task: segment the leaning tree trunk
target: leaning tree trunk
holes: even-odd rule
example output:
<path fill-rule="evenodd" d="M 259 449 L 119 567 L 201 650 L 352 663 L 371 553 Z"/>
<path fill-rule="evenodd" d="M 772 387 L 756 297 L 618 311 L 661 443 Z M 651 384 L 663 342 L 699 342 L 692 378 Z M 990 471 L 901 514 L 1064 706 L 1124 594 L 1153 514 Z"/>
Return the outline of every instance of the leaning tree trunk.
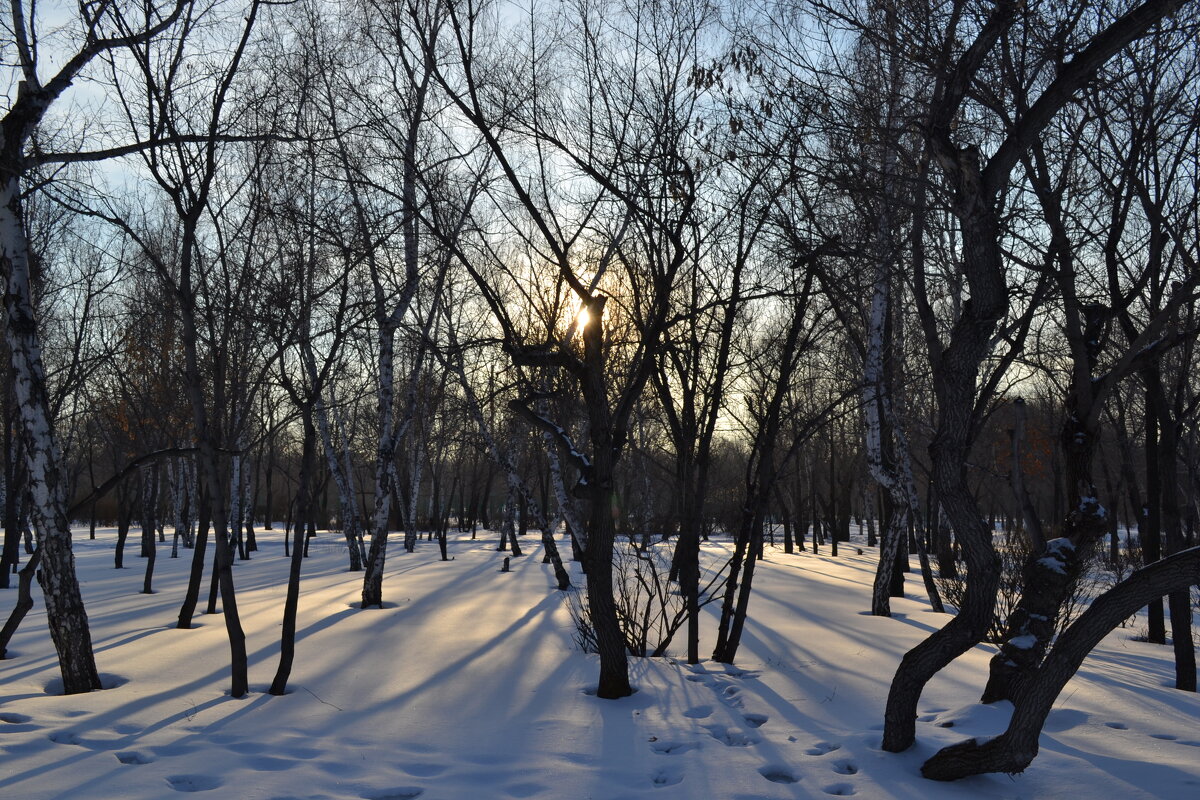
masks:
<path fill-rule="evenodd" d="M 210 506 L 206 488 L 202 484 L 198 487 L 197 516 L 197 532 L 195 537 L 189 573 L 189 579 L 184 600 L 181 606 L 176 627 L 180 629 L 190 629 L 198 602 L 203 579 L 211 516 Z"/>
<path fill-rule="evenodd" d="M 922 775 L 935 780 L 950 780 L 991 772 L 1018 773 L 1023 771 L 1037 755 L 1039 736 L 1046 718 L 1059 694 L 1093 648 L 1109 633 L 1154 598 L 1200 585 L 1200 548 L 1190 548 L 1145 567 L 1102 595 L 1060 636 L 1040 667 L 1022 685 L 1022 690 L 1015 698 L 1015 708 L 1007 730 L 998 737 L 982 742 L 972 739 L 943 749 L 923 764 Z"/>
<path fill-rule="evenodd" d="M 296 525 L 293 529 L 293 541 L 291 552 L 282 626 L 280 659 L 276 674 L 268 691 L 273 695 L 284 695 L 294 660 L 296 625 L 303 554 L 302 538 L 304 526 Z M 303 422 L 303 437 L 300 473 L 296 502 L 298 516 L 305 518 L 311 515 L 312 497 L 311 485 L 316 466 L 316 431 L 313 421 L 312 405 L 302 410 Z"/>
<path fill-rule="evenodd" d="M 3 182 L 0 186 L 0 277 L 4 282 L 4 303 L 7 317 L 6 334 L 11 360 L 13 393 L 21 416 L 28 491 L 42 565 L 38 575 L 45 596 L 47 620 L 58 657 L 66 694 L 100 689 L 88 621 L 76 574 L 66 502 L 65 476 L 50 409 L 30 277 L 29 249 L 20 208 L 20 184 L 9 164 L 3 164 Z M 4 142 L 3 161 L 16 163 L 21 157 L 20 142 Z"/>
<path fill-rule="evenodd" d="M 24 567 L 18 572 L 18 598 L 13 610 L 0 633 L 0 660 L 7 658 L 7 646 L 27 614 L 34 606 L 31 589 L 33 578 L 41 559 L 39 550 L 31 557 Z"/>

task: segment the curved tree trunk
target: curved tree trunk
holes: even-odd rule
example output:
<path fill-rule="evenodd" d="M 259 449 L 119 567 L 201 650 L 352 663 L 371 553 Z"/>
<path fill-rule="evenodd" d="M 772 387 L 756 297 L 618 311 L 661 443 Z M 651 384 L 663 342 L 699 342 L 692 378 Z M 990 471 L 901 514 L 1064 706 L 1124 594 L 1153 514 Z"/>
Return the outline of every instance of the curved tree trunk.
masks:
<path fill-rule="evenodd" d="M 1038 753 L 1038 738 L 1049 711 L 1065 685 L 1076 672 L 1089 652 L 1109 633 L 1152 599 L 1200 585 L 1200 548 L 1191 548 L 1147 566 L 1099 597 L 1059 638 L 1038 670 L 1023 682 L 1009 726 L 1002 735 L 983 743 L 973 739 L 942 749 L 922 766 L 922 775 L 935 780 L 953 780 L 972 775 L 993 772 L 1019 773 L 1029 765 Z"/>

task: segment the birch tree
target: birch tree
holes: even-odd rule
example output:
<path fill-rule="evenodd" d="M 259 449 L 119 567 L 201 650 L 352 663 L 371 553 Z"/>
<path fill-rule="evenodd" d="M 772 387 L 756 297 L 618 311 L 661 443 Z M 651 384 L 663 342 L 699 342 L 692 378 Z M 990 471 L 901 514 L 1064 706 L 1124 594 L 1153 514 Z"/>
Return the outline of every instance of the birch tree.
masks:
<path fill-rule="evenodd" d="M 33 303 L 30 270 L 31 255 L 23 215 L 23 179 L 37 160 L 48 161 L 55 157 L 30 154 L 30 147 L 52 106 L 61 101 L 71 84 L 98 59 L 109 53 L 141 45 L 164 33 L 177 22 L 187 3 L 144 4 L 132 12 L 122 4 L 81 6 L 70 24 L 73 42 L 65 57 L 52 59 L 60 67 L 51 72 L 40 54 L 39 20 L 34 5 L 14 0 L 9 3 L 11 40 L 5 43 L 5 64 L 12 64 L 17 92 L 0 120 L 0 275 L 3 279 L 6 328 L 15 399 L 22 421 L 22 436 L 34 523 L 42 562 L 41 582 L 46 600 L 48 618 L 67 694 L 100 689 L 85 611 L 74 570 L 62 459 L 53 424 L 42 356 L 42 342 Z M 100 158 L 99 154 L 60 155 L 57 160 Z"/>

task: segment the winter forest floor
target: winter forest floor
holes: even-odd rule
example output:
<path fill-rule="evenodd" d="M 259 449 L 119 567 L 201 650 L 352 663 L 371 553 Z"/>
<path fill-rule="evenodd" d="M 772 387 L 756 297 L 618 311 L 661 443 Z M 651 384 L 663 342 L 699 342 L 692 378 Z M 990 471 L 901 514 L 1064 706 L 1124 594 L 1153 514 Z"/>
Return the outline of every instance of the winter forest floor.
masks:
<path fill-rule="evenodd" d="M 879 750 L 882 709 L 889 682 L 902 653 L 945 620 L 927 610 L 917 575 L 908 575 L 909 598 L 893 601 L 893 619 L 867 616 L 875 551 L 839 556 L 771 552 L 760 567 L 737 668 L 664 659 L 631 661 L 635 696 L 614 702 L 588 695 L 596 676 L 595 658 L 576 649 L 569 615 L 534 536 L 509 574 L 502 574 L 494 538 L 452 541 L 453 562 L 439 562 L 435 544 L 422 542 L 414 555 L 391 546 L 383 610 L 357 610 L 361 574 L 348 572 L 333 533 L 320 535 L 304 568 L 297 653 L 288 696 L 264 694 L 275 669 L 287 565 L 279 532 L 262 532 L 259 553 L 234 569 L 250 655 L 251 694 L 239 701 L 228 697 L 228 646 L 221 617 L 199 616 L 197 630 L 173 629 L 189 563 L 160 549 L 154 596 L 142 595 L 136 533 L 130 537 L 125 571 L 112 570 L 114 532 L 103 529 L 94 542 L 77 536 L 76 552 L 99 665 L 109 690 L 76 696 L 54 696 L 59 674 L 38 601 L 0 667 L 0 798 L 169 798 L 188 791 L 221 798 L 398 799 L 544 798 L 764 800 L 770 798 L 1189 798 L 1200 797 L 1200 698 L 1171 690 L 1170 649 L 1130 640 L 1138 626 L 1111 634 L 1067 687 L 1047 723 L 1038 758 L 1024 775 L 980 777 L 941 785 L 919 778 L 920 763 L 944 744 L 1003 730 L 1008 706 L 977 706 L 990 650 L 980 646 L 935 679 L 923 698 L 916 747 L 898 756 Z M 716 605 L 708 606 L 702 651 L 711 651 Z M 0 591 L 0 611 L 7 615 L 17 592 Z"/>

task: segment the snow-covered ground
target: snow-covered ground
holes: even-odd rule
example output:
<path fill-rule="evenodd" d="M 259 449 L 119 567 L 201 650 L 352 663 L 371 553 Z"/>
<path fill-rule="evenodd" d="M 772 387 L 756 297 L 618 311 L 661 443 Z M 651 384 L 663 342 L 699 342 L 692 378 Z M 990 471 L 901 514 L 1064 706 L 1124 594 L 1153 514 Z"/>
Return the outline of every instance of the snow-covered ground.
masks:
<path fill-rule="evenodd" d="M 693 667 L 674 659 L 632 661 L 636 695 L 616 702 L 593 698 L 596 659 L 575 649 L 569 615 L 534 537 L 506 575 L 492 539 L 452 541 L 453 562 L 439 562 L 435 544 L 423 542 L 415 555 L 393 546 L 384 585 L 388 609 L 357 610 L 360 575 L 345 572 L 345 556 L 332 534 L 321 534 L 305 564 L 297 657 L 288 696 L 265 695 L 276 665 L 287 562 L 278 532 L 260 534 L 260 552 L 234 570 L 251 660 L 251 695 L 235 701 L 228 693 L 228 648 L 221 617 L 199 616 L 196 630 L 173 629 L 189 560 L 160 551 L 155 595 L 143 595 L 135 532 L 122 571 L 112 570 L 113 531 L 102 531 L 95 542 L 77 537 L 76 552 L 101 673 L 114 688 L 85 695 L 53 696 L 58 673 L 39 603 L 11 644 L 12 659 L 0 662 L 0 798 L 170 798 L 187 791 L 222 798 L 441 798 L 688 799 L 755 800 L 855 795 L 860 798 L 1200 798 L 1200 698 L 1171 690 L 1170 649 L 1131 641 L 1135 628 L 1111 635 L 1066 689 L 1048 720 L 1039 756 L 1025 775 L 979 777 L 947 785 L 920 779 L 919 764 L 939 747 L 972 735 L 994 735 L 1004 728 L 1007 707 L 977 706 L 990 650 L 978 647 L 933 681 L 922 700 L 917 746 L 899 756 L 879 750 L 883 701 L 902 652 L 945 621 L 918 598 L 893 601 L 893 619 L 867 616 L 874 552 L 833 557 L 769 552 L 755 579 L 756 592 L 736 669 L 709 662 Z M 9 613 L 16 590 L 0 592 L 0 613 Z M 708 618 L 702 649 L 711 651 L 714 624 Z M 919 576 L 909 575 L 910 597 L 920 598 Z"/>

